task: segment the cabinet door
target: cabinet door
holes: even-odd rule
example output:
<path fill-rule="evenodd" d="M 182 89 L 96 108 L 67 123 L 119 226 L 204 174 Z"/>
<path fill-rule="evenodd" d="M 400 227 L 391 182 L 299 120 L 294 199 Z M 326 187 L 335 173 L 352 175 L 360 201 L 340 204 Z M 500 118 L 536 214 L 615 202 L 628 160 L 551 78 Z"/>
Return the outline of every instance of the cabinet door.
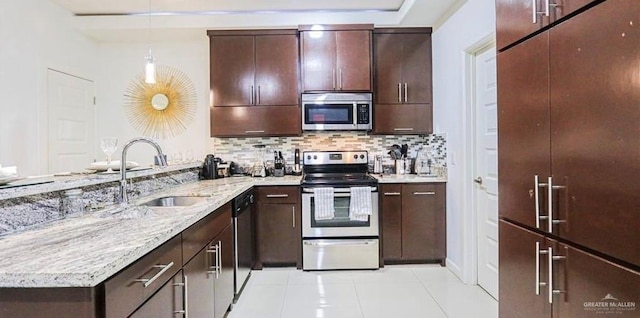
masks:
<path fill-rule="evenodd" d="M 543 236 L 519 227 L 500 219 L 499 227 L 499 317 L 551 318 L 551 306 L 548 301 L 547 287 L 538 283 L 547 283 L 547 256 L 538 252 L 546 249 L 547 245 Z"/>
<path fill-rule="evenodd" d="M 404 135 L 411 134 L 427 134 L 432 132 L 432 106 L 429 104 L 376 104 L 374 107 L 374 134 L 400 134 Z"/>
<path fill-rule="evenodd" d="M 640 242 L 640 197 L 638 193 L 640 187 L 640 92 L 637 57 L 640 50 L 640 31 L 635 23 L 640 15 L 640 2 L 636 0 L 606 1 L 550 30 L 551 66 L 550 86 L 551 98 L 552 139 L 551 143 L 554 183 L 565 188 L 558 189 L 555 194 L 554 218 L 566 221 L 555 226 L 553 232 L 569 240 L 636 265 L 640 265 L 640 248 L 630 248 L 628 242 Z"/>
<path fill-rule="evenodd" d="M 403 260 L 415 261 L 424 260 L 437 260 L 444 261 L 446 254 L 445 199 L 445 190 L 444 185 L 420 184 L 403 184 L 402 189 L 402 254 Z"/>
<path fill-rule="evenodd" d="M 432 104 L 432 64 L 431 35 L 427 33 L 421 34 L 401 34 L 402 39 L 403 55 L 402 71 L 403 79 L 403 102 L 413 104 Z"/>
<path fill-rule="evenodd" d="M 338 89 L 346 91 L 371 91 L 371 31 L 365 30 L 358 30 L 354 31 L 336 31 L 336 73 Z"/>
<path fill-rule="evenodd" d="M 538 30 L 544 26 L 549 24 L 549 17 L 541 14 L 537 14 L 537 12 L 543 12 L 544 0 L 496 0 L 496 33 L 497 49 L 499 50 L 517 41 Z"/>
<path fill-rule="evenodd" d="M 283 264 L 294 264 L 297 260 L 297 254 L 302 242 L 297 232 L 301 232 L 300 231 L 296 214 L 297 204 L 267 204 L 259 203 L 256 215 L 257 227 L 258 263 Z"/>
<path fill-rule="evenodd" d="M 591 3 L 599 1 L 597 0 L 556 0 L 552 2 L 552 12 L 555 13 L 555 18 L 556 20 L 564 17 L 582 8 Z M 558 4 L 553 7 L 553 3 Z"/>
<path fill-rule="evenodd" d="M 550 173 L 550 127 L 549 106 L 548 33 L 543 33 L 524 42 L 508 50 L 498 54 L 498 142 L 500 146 L 499 157 L 499 209 L 500 217 L 515 221 L 536 228 L 536 204 L 540 215 L 546 215 L 547 205 L 543 199 L 547 197 L 547 187 L 537 187 L 539 201 L 536 202 L 535 176 L 537 175 L 540 183 L 546 183 Z M 540 221 L 540 229 L 546 229 L 546 222 Z"/>
<path fill-rule="evenodd" d="M 402 209 L 401 184 L 380 185 L 381 200 L 380 198 L 380 210 L 382 222 L 382 246 L 383 260 L 387 261 L 402 260 Z"/>
<path fill-rule="evenodd" d="M 301 49 L 302 79 L 302 87 L 303 91 L 329 91 L 337 89 L 336 72 L 336 31 L 304 31 L 300 33 L 302 42 Z"/>
<path fill-rule="evenodd" d="M 223 318 L 229 307 L 233 303 L 234 293 L 233 244 L 232 231 L 232 227 L 228 226 L 214 241 L 214 244 L 219 244 L 218 258 L 219 274 L 214 283 L 214 296 L 215 318 Z"/>
<path fill-rule="evenodd" d="M 256 105 L 298 105 L 298 38 L 294 35 L 264 35 L 255 37 L 256 84 Z"/>
<path fill-rule="evenodd" d="M 210 82 L 213 106 L 232 106 L 249 105 L 253 104 L 253 90 L 255 90 L 254 36 L 212 36 L 210 39 Z"/>
<path fill-rule="evenodd" d="M 373 34 L 374 44 L 374 62 L 375 100 L 376 104 L 394 104 L 402 102 L 402 85 L 403 81 L 402 74 L 402 65 L 404 61 L 404 57 L 402 53 L 402 49 L 403 39 L 402 34 Z"/>
<path fill-rule="evenodd" d="M 259 136 L 288 136 L 301 134 L 300 106 L 244 106 L 242 107 L 214 107 L 210 108 L 211 137 L 236 137 Z"/>
<path fill-rule="evenodd" d="M 213 317 L 214 309 L 214 281 L 215 275 L 209 272 L 214 270 L 211 268 L 215 263 L 215 255 L 212 250 L 208 248 L 204 248 L 191 259 L 183 268 L 187 294 L 187 310 L 189 315 L 193 317 Z"/>
<path fill-rule="evenodd" d="M 560 247 L 559 253 L 567 258 L 553 264 L 558 267 L 558 279 L 554 279 L 554 289 L 559 289 L 566 292 L 553 297 L 553 306 L 558 307 L 559 317 L 601 317 L 605 315 L 614 315 L 618 317 L 636 317 L 640 314 L 638 306 L 638 291 L 640 291 L 640 272 L 625 268 L 593 255 L 559 243 Z"/>
<path fill-rule="evenodd" d="M 183 299 L 182 272 L 179 272 L 171 279 L 129 317 L 134 318 L 174 318 L 177 312 L 184 310 L 183 303 Z"/>

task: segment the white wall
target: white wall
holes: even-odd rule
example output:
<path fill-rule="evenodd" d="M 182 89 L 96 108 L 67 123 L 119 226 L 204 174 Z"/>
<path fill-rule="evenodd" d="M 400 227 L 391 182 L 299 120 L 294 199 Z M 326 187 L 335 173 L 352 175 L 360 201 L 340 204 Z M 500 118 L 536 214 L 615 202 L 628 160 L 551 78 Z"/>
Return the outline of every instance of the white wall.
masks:
<path fill-rule="evenodd" d="M 473 265 L 474 246 L 470 246 L 468 236 L 472 234 L 470 225 L 472 221 L 467 187 L 471 181 L 466 179 L 469 172 L 465 170 L 466 163 L 473 154 L 465 150 L 468 139 L 465 135 L 467 128 L 471 127 L 472 118 L 467 118 L 465 88 L 466 83 L 465 66 L 466 50 L 495 33 L 495 0 L 469 0 L 440 27 L 433 33 L 434 132 L 446 134 L 448 153 L 447 214 L 447 265 L 467 283 L 473 283 L 475 278 Z"/>
<path fill-rule="evenodd" d="M 47 0 L 26 0 L 14 1 L 0 1 L 0 42 L 2 46 L 0 50 L 0 95 L 3 99 L 0 103 L 0 164 L 7 166 L 16 164 L 20 175 L 32 175 L 45 173 L 47 169 L 47 120 L 46 103 L 47 67 L 88 79 L 95 80 L 95 57 L 97 52 L 94 43 L 71 28 L 72 17 L 68 11 L 64 10 Z"/>
<path fill-rule="evenodd" d="M 100 66 L 97 85 L 98 107 L 98 138 L 108 136 L 118 137 L 120 151 L 127 140 L 141 135 L 130 124 L 125 114 L 124 107 L 125 100 L 124 95 L 129 85 L 144 69 L 145 57 L 150 47 L 158 65 L 165 65 L 174 67 L 185 73 L 191 80 L 195 86 L 197 95 L 196 114 L 193 121 L 184 132 L 173 138 L 158 140 L 165 153 L 171 158 L 173 153 L 191 151 L 195 159 L 202 160 L 205 154 L 211 151 L 209 132 L 209 39 L 203 31 L 200 38 L 181 41 L 143 43 L 117 42 L 104 43 L 99 46 Z M 132 160 L 144 165 L 152 164 L 155 150 L 148 145 L 136 145 L 129 149 L 126 160 Z M 118 151 L 115 156 L 119 159 L 120 155 Z"/>

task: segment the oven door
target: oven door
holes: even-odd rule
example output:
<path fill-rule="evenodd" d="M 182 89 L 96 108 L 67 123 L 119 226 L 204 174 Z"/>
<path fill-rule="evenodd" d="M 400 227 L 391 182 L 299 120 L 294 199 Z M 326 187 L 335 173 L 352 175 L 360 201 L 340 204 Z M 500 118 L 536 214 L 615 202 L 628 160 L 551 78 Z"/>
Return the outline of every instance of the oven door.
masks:
<path fill-rule="evenodd" d="M 360 221 L 350 220 L 349 213 L 350 200 L 351 196 L 348 188 L 336 188 L 334 195 L 334 205 L 335 211 L 334 218 L 323 220 L 316 220 L 315 215 L 315 206 L 313 189 L 303 189 L 302 200 L 302 233 L 304 238 L 337 237 L 376 237 L 379 235 L 378 218 L 378 191 L 371 191 L 371 198 L 372 212 L 366 221 Z"/>
<path fill-rule="evenodd" d="M 356 121 L 357 116 L 356 107 L 357 103 L 343 102 L 332 102 L 328 103 L 312 102 L 303 102 L 302 107 L 302 126 L 303 130 L 354 130 L 357 128 Z"/>

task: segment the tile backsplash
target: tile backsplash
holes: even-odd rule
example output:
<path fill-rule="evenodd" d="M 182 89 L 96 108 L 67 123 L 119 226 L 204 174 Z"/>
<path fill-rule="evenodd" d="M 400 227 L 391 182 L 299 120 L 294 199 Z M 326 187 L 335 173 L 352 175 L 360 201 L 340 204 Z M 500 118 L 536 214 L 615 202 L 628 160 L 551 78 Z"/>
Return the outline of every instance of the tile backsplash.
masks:
<path fill-rule="evenodd" d="M 361 132 L 315 132 L 313 133 L 305 133 L 301 136 L 289 137 L 260 137 L 226 138 L 213 138 L 214 154 L 226 161 L 233 161 L 244 167 L 251 166 L 262 152 L 259 146 L 264 146 L 267 160 L 273 160 L 273 151 L 281 151 L 287 163 L 293 164 L 294 148 L 299 148 L 301 152 L 308 151 L 355 150 L 369 150 L 369 160 L 373 162 L 373 157 L 378 154 L 383 155 L 385 165 L 391 165 L 393 160 L 387 153 L 393 144 L 409 144 L 408 158 L 415 158 L 418 150 L 422 147 L 428 147 L 434 160 L 435 165 L 446 166 L 446 140 L 444 134 L 416 135 L 371 135 Z"/>

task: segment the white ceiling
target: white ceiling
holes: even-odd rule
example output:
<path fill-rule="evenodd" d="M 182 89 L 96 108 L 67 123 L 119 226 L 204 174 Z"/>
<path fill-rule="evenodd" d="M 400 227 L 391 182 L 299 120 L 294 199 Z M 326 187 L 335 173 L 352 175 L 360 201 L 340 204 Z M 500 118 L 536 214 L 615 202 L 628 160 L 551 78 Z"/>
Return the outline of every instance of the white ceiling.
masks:
<path fill-rule="evenodd" d="M 370 23 L 379 26 L 437 26 L 467 0 L 323 0 L 319 1 L 303 0 L 108 0 L 50 0 L 74 14 L 74 23 L 80 31 L 102 42 L 138 41 L 149 37 L 148 29 L 153 29 L 152 36 L 159 40 L 174 40 L 201 37 L 205 35 L 205 30 L 218 29 L 279 28 L 294 28 L 301 24 L 335 24 Z M 151 11 L 151 19 L 147 16 Z"/>
<path fill-rule="evenodd" d="M 100 0 L 52 0 L 75 14 L 130 14 L 154 12 L 193 13 L 218 12 L 245 12 L 268 11 L 299 11 L 322 10 L 332 11 L 351 10 L 361 11 L 370 10 L 397 11 L 402 5 L 405 0 L 324 0 L 320 1 L 300 0 L 228 0 L 224 1 L 216 0 L 112 0 L 108 1 Z"/>

